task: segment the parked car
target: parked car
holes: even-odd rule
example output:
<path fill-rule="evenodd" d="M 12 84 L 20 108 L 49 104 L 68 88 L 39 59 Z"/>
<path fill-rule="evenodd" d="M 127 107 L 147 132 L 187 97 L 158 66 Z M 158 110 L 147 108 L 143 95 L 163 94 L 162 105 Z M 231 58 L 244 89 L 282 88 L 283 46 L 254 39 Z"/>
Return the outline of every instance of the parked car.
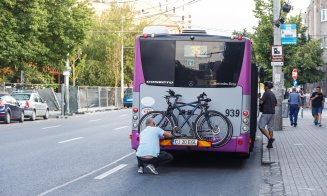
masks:
<path fill-rule="evenodd" d="M 33 121 L 37 118 L 35 117 L 43 117 L 44 119 L 48 119 L 49 117 L 49 108 L 46 102 L 43 100 L 42 99 L 37 92 L 15 92 L 11 94 L 20 104 L 22 109 L 24 109 L 24 113 L 25 117 L 26 117 Z"/>
<path fill-rule="evenodd" d="M 20 122 L 24 122 L 24 111 L 20 106 L 19 102 L 15 101 L 17 100 L 11 96 L 7 94 L 0 94 L 0 121 L 4 121 L 7 125 L 8 124 L 12 121 L 10 120 L 17 120 Z"/>
<path fill-rule="evenodd" d="M 124 92 L 123 103 L 125 108 L 126 107 L 132 107 L 133 97 L 132 89 L 131 88 L 127 88 Z"/>

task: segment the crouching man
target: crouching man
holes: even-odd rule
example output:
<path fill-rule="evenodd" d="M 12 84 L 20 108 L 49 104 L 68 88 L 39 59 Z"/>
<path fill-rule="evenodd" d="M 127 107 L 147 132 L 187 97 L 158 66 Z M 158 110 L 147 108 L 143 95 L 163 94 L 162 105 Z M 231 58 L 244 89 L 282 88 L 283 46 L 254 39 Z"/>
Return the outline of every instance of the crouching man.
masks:
<path fill-rule="evenodd" d="M 140 136 L 140 142 L 137 150 L 136 155 L 138 162 L 138 173 L 144 173 L 144 167 L 148 170 L 153 174 L 157 175 L 159 174 L 156 169 L 158 166 L 169 162 L 173 160 L 173 156 L 170 154 L 166 152 L 162 151 L 160 153 L 160 137 L 164 136 L 169 138 L 173 137 L 171 133 L 163 130 L 161 128 L 157 127 L 153 119 L 149 118 L 145 122 L 147 127 L 143 130 L 141 131 Z"/>

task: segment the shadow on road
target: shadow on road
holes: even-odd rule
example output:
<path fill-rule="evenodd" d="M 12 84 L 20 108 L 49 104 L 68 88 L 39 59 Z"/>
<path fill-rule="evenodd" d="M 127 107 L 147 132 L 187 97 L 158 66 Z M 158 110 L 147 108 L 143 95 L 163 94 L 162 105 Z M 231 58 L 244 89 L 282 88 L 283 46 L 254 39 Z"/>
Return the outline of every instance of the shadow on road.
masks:
<path fill-rule="evenodd" d="M 174 157 L 174 161 L 171 163 L 164 166 L 170 168 L 168 167 L 175 168 L 173 167 L 195 168 L 210 168 L 229 169 L 227 168 L 233 169 L 242 168 L 247 160 L 242 159 L 239 155 L 232 154 L 228 153 L 206 152 L 176 152 L 172 153 Z"/>

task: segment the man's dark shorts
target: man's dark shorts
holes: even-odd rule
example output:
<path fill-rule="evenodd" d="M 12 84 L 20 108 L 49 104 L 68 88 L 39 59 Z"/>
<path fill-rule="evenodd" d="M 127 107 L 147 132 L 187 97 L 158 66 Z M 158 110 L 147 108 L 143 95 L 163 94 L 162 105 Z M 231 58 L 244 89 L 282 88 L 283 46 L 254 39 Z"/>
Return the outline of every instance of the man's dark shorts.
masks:
<path fill-rule="evenodd" d="M 319 112 L 321 115 L 323 108 L 324 107 L 312 107 L 312 114 L 313 116 L 318 115 Z"/>

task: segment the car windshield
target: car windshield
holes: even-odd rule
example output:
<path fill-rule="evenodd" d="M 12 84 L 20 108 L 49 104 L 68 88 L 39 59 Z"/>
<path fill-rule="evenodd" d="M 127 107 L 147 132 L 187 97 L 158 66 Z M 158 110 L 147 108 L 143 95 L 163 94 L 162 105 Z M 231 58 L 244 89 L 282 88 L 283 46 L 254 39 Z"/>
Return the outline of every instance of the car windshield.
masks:
<path fill-rule="evenodd" d="M 30 94 L 12 94 L 13 97 L 17 100 L 29 100 L 30 98 Z"/>

